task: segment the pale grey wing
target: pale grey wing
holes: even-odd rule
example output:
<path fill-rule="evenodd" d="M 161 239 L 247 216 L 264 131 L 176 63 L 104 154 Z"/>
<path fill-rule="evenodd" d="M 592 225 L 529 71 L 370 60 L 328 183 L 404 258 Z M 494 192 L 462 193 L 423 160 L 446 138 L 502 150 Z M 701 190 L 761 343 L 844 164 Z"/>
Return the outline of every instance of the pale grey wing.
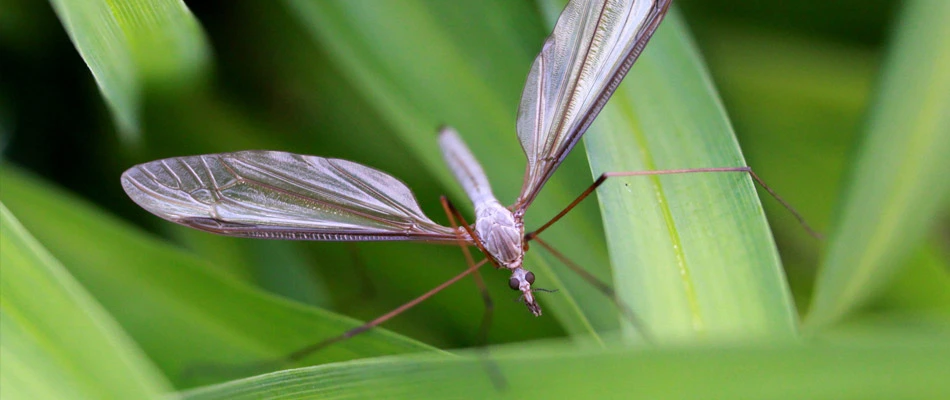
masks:
<path fill-rule="evenodd" d="M 545 183 L 597 116 L 641 52 L 666 13 L 671 0 L 572 0 L 559 17 L 552 34 L 546 41 L 530 70 L 519 107 L 517 126 L 518 135 L 527 159 L 525 182 L 515 208 L 523 210 L 529 205 Z"/>
<path fill-rule="evenodd" d="M 456 241 L 457 232 L 432 221 L 423 214 L 410 190 L 400 181 L 380 171 L 350 161 L 271 151 L 243 151 L 239 152 L 172 158 L 142 164 L 126 170 L 121 179 L 124 190 L 137 204 L 161 218 L 190 227 L 223 235 L 277 239 L 332 241 L 417 240 L 426 241 Z M 469 235 L 459 232 L 466 241 Z"/>

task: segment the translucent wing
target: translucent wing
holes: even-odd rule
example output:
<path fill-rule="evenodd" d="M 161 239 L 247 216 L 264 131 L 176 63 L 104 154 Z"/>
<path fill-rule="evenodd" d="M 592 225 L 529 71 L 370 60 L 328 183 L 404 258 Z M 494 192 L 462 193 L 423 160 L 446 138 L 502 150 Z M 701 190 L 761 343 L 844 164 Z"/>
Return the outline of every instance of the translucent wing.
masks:
<path fill-rule="evenodd" d="M 456 231 L 433 222 L 422 213 L 412 193 L 402 182 L 380 171 L 349 161 L 270 151 L 243 151 L 241 152 L 173 158 L 141 164 L 126 171 L 121 178 L 123 187 L 132 200 L 153 214 L 179 224 L 223 235 L 280 239 L 335 241 L 409 240 L 436 241 L 457 241 Z M 460 231 L 466 241 L 469 237 Z"/>
<path fill-rule="evenodd" d="M 518 135 L 528 160 L 524 185 L 515 208 L 524 211 L 602 109 L 641 52 L 665 14 L 671 0 L 572 0 L 559 17 L 552 34 L 546 41 L 541 52 L 535 60 L 529 73 L 520 104 L 517 125 Z"/>

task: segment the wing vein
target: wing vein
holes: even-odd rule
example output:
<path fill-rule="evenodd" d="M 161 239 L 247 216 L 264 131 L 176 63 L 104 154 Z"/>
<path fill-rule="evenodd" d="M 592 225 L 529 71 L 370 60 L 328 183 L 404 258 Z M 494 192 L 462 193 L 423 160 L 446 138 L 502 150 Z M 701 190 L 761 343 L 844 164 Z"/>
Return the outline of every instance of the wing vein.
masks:
<path fill-rule="evenodd" d="M 569 93 L 566 103 L 562 109 L 569 110 L 575 105 L 578 94 L 577 88 L 585 71 L 589 68 L 590 54 L 593 45 L 596 40 L 604 14 L 607 8 L 607 1 L 604 1 L 600 10 L 597 16 L 597 20 L 594 26 L 593 32 L 590 36 L 589 40 L 586 41 L 587 45 L 584 51 L 584 55 L 581 59 L 580 67 L 577 72 L 579 74 L 573 78 L 571 89 L 566 93 Z M 570 113 L 562 112 L 557 122 L 557 126 L 553 131 L 555 135 L 550 141 L 552 149 L 546 149 L 550 154 L 552 150 L 557 150 L 556 147 L 564 133 L 564 125 Z"/>
<path fill-rule="evenodd" d="M 410 190 L 400 181 L 380 171 L 347 161 L 269 151 L 244 151 L 240 152 L 182 157 L 155 161 L 130 168 L 122 176 L 123 187 L 131 199 L 147 210 L 169 221 L 214 233 L 231 236 L 309 240 L 410 240 L 456 242 L 460 233 L 431 221 L 423 214 Z"/>
<path fill-rule="evenodd" d="M 413 211 L 409 210 L 387 195 L 370 186 L 364 181 L 358 179 L 343 169 L 336 165 L 332 161 L 328 163 L 339 174 L 347 177 L 348 181 L 358 186 L 368 192 L 373 194 L 375 199 L 381 200 L 391 207 L 400 211 L 407 216 L 413 216 L 417 217 Z M 410 225 L 410 230 L 415 227 L 415 223 Z"/>
<path fill-rule="evenodd" d="M 551 35 L 531 71 L 522 97 L 517 126 L 519 139 L 528 159 L 524 184 L 514 208 L 523 211 L 528 207 L 557 168 L 577 143 L 610 98 L 639 55 L 668 10 L 671 0 L 599 0 L 588 2 L 572 0 L 561 14 Z"/>

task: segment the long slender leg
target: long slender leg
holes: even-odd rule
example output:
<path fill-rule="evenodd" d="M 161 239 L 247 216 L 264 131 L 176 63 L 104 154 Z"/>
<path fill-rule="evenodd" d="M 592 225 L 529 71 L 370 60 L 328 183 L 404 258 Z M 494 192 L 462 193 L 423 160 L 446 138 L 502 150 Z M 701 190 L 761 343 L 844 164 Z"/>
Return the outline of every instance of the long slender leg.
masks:
<path fill-rule="evenodd" d="M 477 346 L 485 346 L 488 342 L 488 335 L 493 318 L 494 304 L 483 278 L 478 270 L 471 274 L 479 290 L 485 306 L 482 319 L 476 340 Z M 453 230 L 457 229 L 458 225 L 452 211 L 454 208 L 446 197 L 442 196 L 440 200 Z M 460 235 L 458 241 L 466 260 L 468 267 L 474 265 L 474 261 L 467 244 Z"/>
<path fill-rule="evenodd" d="M 461 214 L 454 206 L 451 202 L 446 202 L 445 204 L 448 208 L 451 214 L 461 222 L 461 226 L 469 235 L 478 249 L 486 256 L 488 260 L 492 262 L 497 268 L 501 268 L 494 259 L 490 258 L 490 253 L 486 250 L 484 245 L 479 238 L 474 232 L 469 224 Z"/>
<path fill-rule="evenodd" d="M 383 323 L 409 309 L 471 274 L 486 263 L 487 259 L 471 265 L 464 271 L 420 296 L 400 306 L 393 310 L 359 326 L 341 334 L 301 348 L 283 357 L 266 361 L 239 365 L 209 364 L 202 364 L 194 365 L 184 369 L 181 374 L 181 379 L 189 383 L 197 376 L 209 376 L 233 378 L 266 372 L 278 368 L 285 367 L 329 346 L 365 332 Z"/>
<path fill-rule="evenodd" d="M 487 262 L 487 260 L 483 260 L 473 264 L 461 273 L 434 288 L 422 295 L 358 327 L 349 330 L 335 337 L 329 338 L 322 341 L 302 348 L 289 354 L 286 358 L 287 361 L 292 362 L 298 361 L 315 352 L 340 341 L 351 338 L 383 323 L 409 309 L 471 274 Z"/>
<path fill-rule="evenodd" d="M 480 267 L 491 259 L 487 258 L 477 263 L 472 262 L 466 270 L 422 295 L 379 317 L 360 326 L 347 331 L 340 335 L 302 348 L 285 357 L 287 361 L 297 361 L 325 347 L 357 335 L 383 323 L 392 318 L 411 308 L 462 279 L 466 276 L 477 272 Z M 473 239 L 480 250 L 485 248 L 458 211 L 450 202 L 446 201 L 442 204 L 449 210 L 449 214 L 462 221 L 462 226 Z M 464 251 L 467 255 L 467 259 L 471 261 L 471 255 L 466 247 Z"/>
<path fill-rule="evenodd" d="M 563 217 L 572 209 L 591 194 L 610 177 L 633 176 L 664 175 L 692 173 L 725 172 L 743 172 L 747 173 L 763 188 L 792 214 L 809 234 L 816 238 L 821 239 L 822 235 L 810 227 L 800 213 L 795 210 L 791 205 L 782 198 L 772 189 L 748 167 L 724 167 L 718 168 L 676 169 L 648 171 L 610 172 L 604 173 L 592 184 L 564 209 L 549 221 L 536 230 L 525 235 L 525 240 L 531 240 Z"/>
<path fill-rule="evenodd" d="M 535 235 L 532 239 L 557 258 L 565 265 L 579 276 L 597 289 L 614 302 L 615 305 L 621 313 L 638 331 L 645 340 L 649 342 L 654 342 L 653 337 L 646 325 L 617 295 L 616 291 L 606 283 L 599 279 Z"/>
<path fill-rule="evenodd" d="M 485 306 L 477 337 L 477 347 L 482 354 L 480 358 L 494 387 L 501 392 L 505 391 L 508 386 L 507 380 L 501 372 L 497 364 L 490 358 L 487 345 L 489 332 L 493 320 L 494 304 L 486 285 L 480 273 L 476 270 L 472 275 L 481 293 Z M 479 249 L 483 249 L 483 245 L 470 229 L 464 218 L 445 196 L 441 196 L 440 200 L 453 229 L 457 228 L 456 216 L 461 222 Z M 459 236 L 459 243 L 466 258 L 468 265 L 473 265 L 473 259 L 466 243 Z M 487 257 L 489 253 L 484 253 Z M 486 258 L 483 263 L 490 258 Z"/>

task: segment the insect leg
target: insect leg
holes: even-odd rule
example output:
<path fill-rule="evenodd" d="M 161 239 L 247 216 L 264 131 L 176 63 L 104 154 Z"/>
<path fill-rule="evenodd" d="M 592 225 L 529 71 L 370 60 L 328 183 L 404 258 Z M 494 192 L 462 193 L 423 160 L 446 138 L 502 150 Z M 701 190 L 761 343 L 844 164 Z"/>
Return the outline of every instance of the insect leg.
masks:
<path fill-rule="evenodd" d="M 508 386 L 507 380 L 502 374 L 499 367 L 488 355 L 488 335 L 493 320 L 494 304 L 486 285 L 480 274 L 476 271 L 473 276 L 480 291 L 485 305 L 485 309 L 477 338 L 478 348 L 482 350 L 482 357 L 480 357 L 492 383 L 497 390 L 504 391 Z M 440 200 L 453 228 L 457 228 L 456 219 L 461 222 L 462 226 L 470 236 L 477 247 L 482 251 L 486 258 L 478 264 L 482 264 L 491 259 L 480 240 L 474 233 L 462 215 L 446 197 L 442 196 Z M 472 266 L 473 260 L 467 246 L 459 237 L 459 242 L 468 263 Z"/>
<path fill-rule="evenodd" d="M 301 348 L 285 356 L 270 360 L 240 365 L 202 364 L 192 366 L 185 369 L 182 373 L 182 380 L 191 381 L 195 376 L 206 375 L 231 378 L 253 375 L 288 367 L 312 354 L 332 345 L 363 333 L 381 324 L 411 308 L 469 275 L 485 264 L 488 260 L 483 260 L 472 265 L 464 271 L 420 296 L 372 320 L 341 334 Z"/>
<path fill-rule="evenodd" d="M 665 175 L 695 173 L 724 172 L 744 172 L 749 174 L 753 179 L 757 183 L 792 214 L 809 234 L 817 239 L 821 239 L 822 235 L 816 231 L 807 223 L 802 215 L 772 189 L 748 167 L 724 167 L 718 168 L 673 169 L 665 170 L 619 172 L 610 172 L 604 173 L 563 210 L 550 220 L 539 228 L 525 235 L 525 240 L 531 240 L 563 217 L 572 209 L 591 194 L 610 177 L 634 176 Z"/>
<path fill-rule="evenodd" d="M 494 308 L 494 304 L 483 278 L 477 270 L 472 273 L 472 277 L 476 284 L 483 300 L 485 307 L 477 338 L 477 342 L 478 346 L 485 346 L 488 342 L 488 336 L 493 317 Z M 440 201 L 453 229 L 458 229 L 458 224 L 452 211 L 458 212 L 446 197 L 442 196 Z M 458 243 L 461 248 L 469 267 L 475 264 L 467 243 L 460 235 L 458 238 Z"/>
<path fill-rule="evenodd" d="M 593 286 L 607 297 L 612 300 L 615 305 L 621 313 L 635 328 L 647 342 L 653 342 L 653 337 L 650 333 L 645 324 L 617 295 L 616 291 L 605 282 L 599 279 L 538 237 L 535 236 L 531 239 L 557 258 L 572 271 Z"/>
<path fill-rule="evenodd" d="M 471 274 L 487 262 L 486 259 L 472 265 L 461 273 L 434 288 L 422 295 L 358 327 L 349 330 L 339 335 L 305 347 L 291 353 L 286 357 L 286 361 L 291 362 L 299 361 L 311 354 L 333 344 L 350 338 L 367 331 L 381 324 L 411 308 L 462 279 L 466 276 Z"/>

